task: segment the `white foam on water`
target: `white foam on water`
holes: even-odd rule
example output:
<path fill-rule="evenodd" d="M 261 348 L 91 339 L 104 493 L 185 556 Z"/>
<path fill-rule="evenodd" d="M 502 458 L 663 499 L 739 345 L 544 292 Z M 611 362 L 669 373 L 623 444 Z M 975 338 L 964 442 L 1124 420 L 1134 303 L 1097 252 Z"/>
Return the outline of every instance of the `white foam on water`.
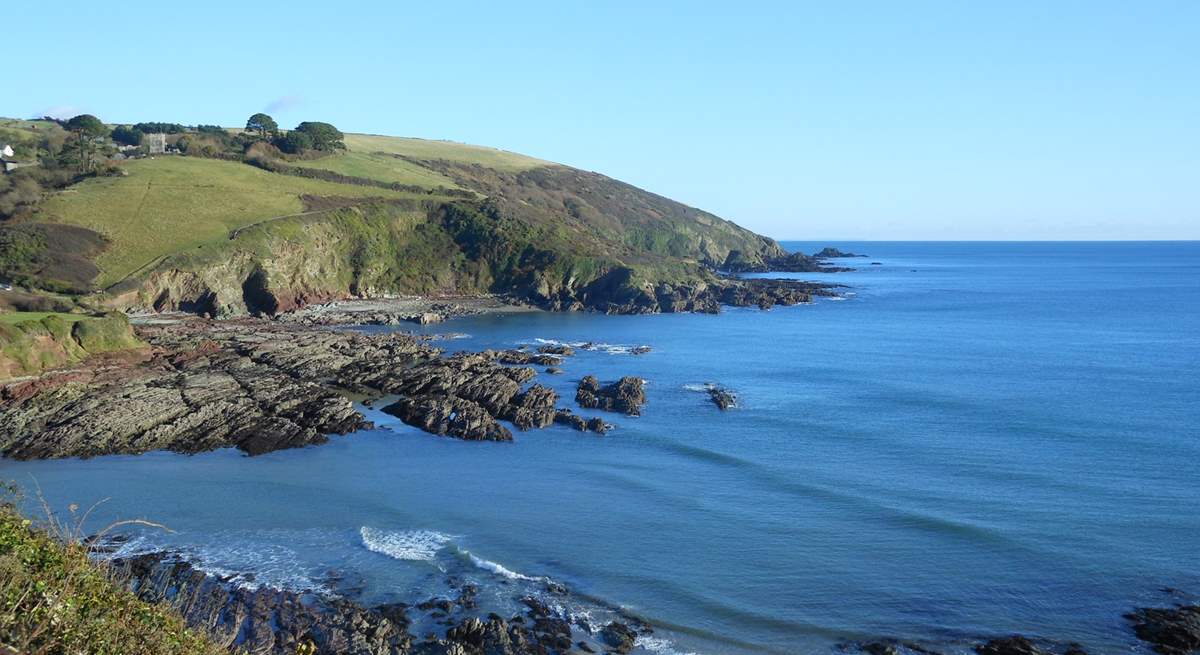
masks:
<path fill-rule="evenodd" d="M 604 352 L 608 354 L 633 354 L 633 351 L 638 348 L 649 347 L 645 345 L 637 346 L 604 343 L 602 342 L 587 342 L 583 341 L 567 342 L 551 339 L 535 338 L 532 340 L 542 345 L 568 346 L 579 350 Z"/>
<path fill-rule="evenodd" d="M 478 557 L 465 550 L 461 552 L 470 560 L 470 562 L 478 568 L 491 572 L 506 578 L 514 580 L 537 581 L 543 581 L 548 578 L 529 576 L 511 570 L 498 563 Z"/>
<path fill-rule="evenodd" d="M 301 592 L 329 593 L 329 588 L 306 575 L 304 569 L 294 551 L 284 546 L 268 544 L 178 545 L 166 544 L 140 534 L 134 536 L 108 553 L 97 553 L 96 557 L 106 560 L 123 559 L 164 551 L 170 554 L 168 561 L 184 561 L 198 571 L 220 578 L 232 586 L 252 591 L 265 587 Z"/>
<path fill-rule="evenodd" d="M 360 528 L 361 542 L 368 550 L 400 560 L 417 561 L 432 561 L 440 550 L 453 540 L 452 536 L 430 530 L 414 530 L 390 531 L 364 526 Z"/>
<path fill-rule="evenodd" d="M 683 389 L 690 391 L 699 392 L 706 392 L 709 390 L 709 386 L 706 384 L 701 384 L 689 383 L 683 385 Z"/>
<path fill-rule="evenodd" d="M 648 635 L 639 635 L 635 640 L 635 646 L 660 655 L 699 655 L 694 652 L 685 652 L 674 650 L 674 643 L 667 639 Z"/>

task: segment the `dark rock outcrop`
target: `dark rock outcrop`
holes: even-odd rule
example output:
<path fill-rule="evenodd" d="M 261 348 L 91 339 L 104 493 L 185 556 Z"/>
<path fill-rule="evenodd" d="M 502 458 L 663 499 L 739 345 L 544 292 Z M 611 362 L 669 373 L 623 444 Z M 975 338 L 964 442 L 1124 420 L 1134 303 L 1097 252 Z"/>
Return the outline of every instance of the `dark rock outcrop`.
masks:
<path fill-rule="evenodd" d="M 561 344 L 546 344 L 548 345 L 543 345 L 538 348 L 538 353 L 565 356 L 572 356 L 576 353 L 573 348 L 569 346 Z"/>
<path fill-rule="evenodd" d="M 216 643 L 232 650 L 240 649 L 255 655 L 282 655 L 303 652 L 322 654 L 381 655 L 405 655 L 412 645 L 403 606 L 391 605 L 370 609 L 343 599 L 322 597 L 268 588 L 250 589 L 236 587 L 218 577 L 209 575 L 168 553 L 152 553 L 113 561 L 114 576 L 144 601 L 166 603 L 177 610 L 189 626 L 205 633 Z"/>
<path fill-rule="evenodd" d="M 568 426 L 580 431 L 590 431 L 604 435 L 611 426 L 598 417 L 588 418 L 577 415 L 567 409 L 558 409 L 555 414 L 554 419 L 554 423 Z"/>
<path fill-rule="evenodd" d="M 326 442 L 329 434 L 345 434 L 369 425 L 348 399 L 303 377 L 297 377 L 273 367 L 256 365 L 251 356 L 202 340 L 186 350 L 160 351 L 143 362 L 96 372 L 85 381 L 68 377 L 59 387 L 50 383 L 30 397 L 11 397 L 0 402 L 0 454 L 14 458 L 87 457 L 116 453 L 138 453 L 162 449 L 190 454 L 233 445 L 250 455 Z"/>
<path fill-rule="evenodd" d="M 714 384 L 706 384 L 705 388 L 711 400 L 717 407 L 723 411 L 735 406 L 737 399 L 736 395 L 731 391 L 724 387 Z"/>
<path fill-rule="evenodd" d="M 576 400 L 581 407 L 618 412 L 633 416 L 640 415 L 641 408 L 646 402 L 643 379 L 626 375 L 614 383 L 604 386 L 593 376 L 584 376 L 577 388 Z"/>
<path fill-rule="evenodd" d="M 137 333 L 152 347 L 134 359 L 96 364 L 92 368 L 52 374 L 0 388 L 0 455 L 16 458 L 85 457 L 118 453 L 138 453 L 162 449 L 192 453 L 233 446 L 251 455 L 326 442 L 329 434 L 346 434 L 370 425 L 344 394 L 347 390 L 367 399 L 391 394 L 400 398 L 383 410 L 412 425 L 435 434 L 471 440 L 512 440 L 512 433 L 499 421 L 510 421 L 520 430 L 546 427 L 555 422 L 557 393 L 537 384 L 521 390 L 537 373 L 523 362 L 557 363 L 560 356 L 514 350 L 445 355 L 424 340 L 400 334 L 364 334 L 256 319 L 215 322 L 189 318 L 172 324 L 140 326 Z"/>
<path fill-rule="evenodd" d="M 556 410 L 555 405 L 559 396 L 551 389 L 535 384 L 526 391 L 515 396 L 505 412 L 504 416 L 522 430 L 546 427 L 554 422 Z"/>
<path fill-rule="evenodd" d="M 1200 651 L 1200 604 L 1173 608 L 1140 608 L 1124 617 L 1133 622 L 1134 631 L 1138 638 L 1153 645 L 1155 651 L 1167 655 L 1184 655 Z"/>
<path fill-rule="evenodd" d="M 498 422 L 485 408 L 473 401 L 452 396 L 427 396 L 403 398 L 384 408 L 384 412 L 396 416 L 406 423 L 438 435 L 451 436 L 466 440 L 485 441 L 512 441 L 512 433 Z"/>
<path fill-rule="evenodd" d="M 864 258 L 868 255 L 862 254 L 858 254 L 841 251 L 834 247 L 827 246 L 820 251 L 812 255 L 812 257 L 817 259 L 836 258 Z"/>
<path fill-rule="evenodd" d="M 625 654 L 630 652 L 634 646 L 637 636 L 635 631 L 624 624 L 615 621 L 610 623 L 601 630 L 600 635 L 601 640 L 616 653 Z"/>
<path fill-rule="evenodd" d="M 975 651 L 980 655 L 1052 655 L 1047 651 L 1042 649 L 1025 637 L 1017 635 L 1000 638 L 990 640 L 984 644 L 975 647 Z"/>

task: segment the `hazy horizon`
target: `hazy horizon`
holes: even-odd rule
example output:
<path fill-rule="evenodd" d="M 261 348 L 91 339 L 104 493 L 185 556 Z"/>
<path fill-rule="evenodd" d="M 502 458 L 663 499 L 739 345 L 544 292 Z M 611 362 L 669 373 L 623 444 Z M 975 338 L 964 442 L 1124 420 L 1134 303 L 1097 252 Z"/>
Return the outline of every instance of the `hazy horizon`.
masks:
<path fill-rule="evenodd" d="M 1200 4 L 1185 2 L 1019 2 L 988 6 L 929 1 L 906 6 L 864 1 L 821 8 L 766 2 L 699 7 L 688 4 L 565 6 L 555 3 L 395 7 L 385 3 L 358 4 L 353 13 L 327 6 L 256 12 L 267 19 L 236 18 L 242 5 L 220 1 L 200 12 L 138 1 L 113 8 L 16 5 L 8 10 L 13 25 L 54 26 L 54 30 L 11 29 L 9 51 L 36 53 L 37 65 L 8 67 L 5 87 L 18 90 L 0 113 L 19 117 L 90 112 L 107 121 L 166 121 L 237 126 L 262 109 L 288 128 L 303 120 L 327 120 L 345 131 L 449 140 L 496 147 L 599 172 L 714 213 L 780 240 L 1200 240 L 1200 97 L 1193 63 L 1200 59 Z M 142 29 L 150 19 L 163 29 Z"/>

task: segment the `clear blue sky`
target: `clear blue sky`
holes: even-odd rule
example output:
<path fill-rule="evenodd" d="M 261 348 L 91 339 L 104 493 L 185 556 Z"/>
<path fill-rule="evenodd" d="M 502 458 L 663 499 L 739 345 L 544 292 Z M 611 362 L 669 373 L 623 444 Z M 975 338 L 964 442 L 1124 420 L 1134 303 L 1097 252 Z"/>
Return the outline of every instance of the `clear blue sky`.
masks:
<path fill-rule="evenodd" d="M 175 3 L 128 0 L 117 3 L 11 3 L 4 10 L 5 63 L 0 68 L 0 115 L 27 117 L 49 111 L 94 113 L 107 122 L 163 121 L 241 125 L 252 112 L 268 109 L 287 128 L 302 120 L 326 120 L 347 131 L 441 138 L 495 146 L 602 172 L 708 210 L 780 239 L 1037 239 L 1200 238 L 1200 2 L 1193 0 L 770 2 L 254 2 Z"/>

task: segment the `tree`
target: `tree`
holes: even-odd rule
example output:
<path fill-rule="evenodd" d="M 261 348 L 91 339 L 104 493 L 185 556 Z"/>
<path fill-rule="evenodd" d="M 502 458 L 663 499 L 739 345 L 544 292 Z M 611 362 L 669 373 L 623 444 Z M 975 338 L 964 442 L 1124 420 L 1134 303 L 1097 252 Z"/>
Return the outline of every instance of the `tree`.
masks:
<path fill-rule="evenodd" d="M 155 133 L 174 134 L 184 133 L 185 129 L 183 125 L 177 123 L 157 122 L 143 122 L 132 125 L 133 129 L 137 130 L 145 134 Z"/>
<path fill-rule="evenodd" d="M 343 140 L 344 135 L 331 124 L 322 122 L 305 122 L 301 123 L 296 127 L 296 131 L 306 134 L 311 140 L 313 149 L 327 151 L 338 149 L 346 149 Z"/>
<path fill-rule="evenodd" d="M 296 130 L 293 130 L 285 135 L 275 138 L 272 143 L 283 152 L 291 154 L 298 154 L 313 148 L 313 142 L 311 138 L 307 133 Z"/>
<path fill-rule="evenodd" d="M 81 174 L 92 171 L 95 166 L 95 157 L 100 145 L 98 141 L 109 135 L 109 129 L 96 117 L 89 114 L 84 114 L 73 117 L 65 123 L 64 127 L 74 135 L 68 155 L 79 165 Z"/>
<path fill-rule="evenodd" d="M 111 137 L 113 141 L 120 145 L 133 146 L 139 145 L 143 134 L 141 131 L 127 126 L 118 126 L 112 129 Z"/>
<path fill-rule="evenodd" d="M 278 131 L 278 126 L 275 120 L 265 113 L 256 113 L 249 118 L 246 124 L 246 131 L 257 132 L 262 138 L 266 139 Z"/>

